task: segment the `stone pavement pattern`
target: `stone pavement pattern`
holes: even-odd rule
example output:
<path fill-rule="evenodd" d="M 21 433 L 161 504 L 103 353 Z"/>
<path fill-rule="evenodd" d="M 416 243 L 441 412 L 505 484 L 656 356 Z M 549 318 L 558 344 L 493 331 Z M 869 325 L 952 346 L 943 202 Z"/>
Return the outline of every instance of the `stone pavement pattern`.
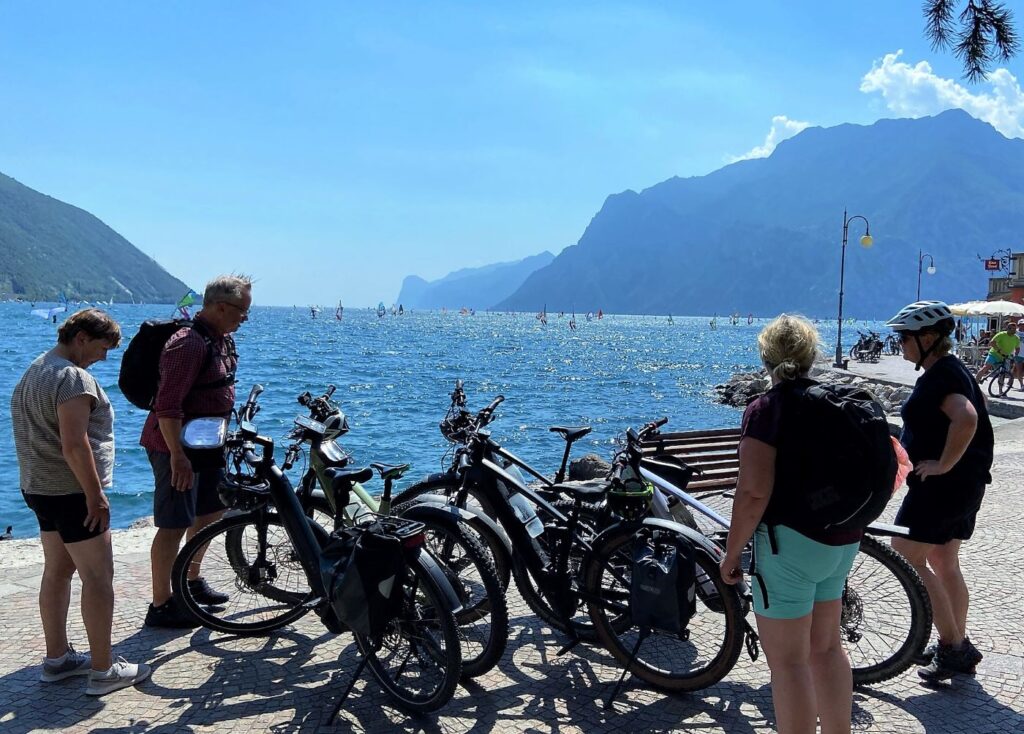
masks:
<path fill-rule="evenodd" d="M 36 605 L 41 556 L 33 540 L 0 544 L 5 571 L 0 579 L 0 732 L 6 734 L 42 731 L 115 733 L 272 731 L 585 732 L 695 731 L 756 733 L 774 731 L 767 667 L 744 656 L 723 683 L 699 693 L 674 697 L 647 690 L 636 680 L 629 681 L 611 711 L 602 706 L 621 669 L 602 650 L 583 647 L 556 658 L 562 637 L 537 622 L 515 592 L 510 598 L 512 629 L 507 653 L 499 666 L 481 679 L 463 685 L 446 708 L 432 716 L 414 720 L 392 706 L 368 673 L 357 683 L 336 725 L 327 727 L 327 716 L 358 661 L 351 635 L 327 635 L 312 614 L 268 639 L 232 638 L 201 629 L 181 633 L 142 629 L 149 585 L 148 530 L 115 534 L 116 571 L 115 652 L 132 661 L 148 661 L 155 668 L 150 682 L 97 699 L 85 696 L 83 678 L 48 685 L 38 682 L 39 662 L 44 650 Z M 951 685 L 934 690 L 920 685 L 913 669 L 893 681 L 855 692 L 854 730 L 866 732 L 1000 732 L 1024 732 L 1024 646 L 1021 621 L 1024 609 L 1019 570 L 1024 522 L 1024 424 L 1019 420 L 997 428 L 997 465 L 974 539 L 965 547 L 964 564 L 972 595 L 971 638 L 986 655 L 976 678 L 960 677 Z M 75 594 L 71 614 L 71 638 L 81 649 L 86 647 Z"/>

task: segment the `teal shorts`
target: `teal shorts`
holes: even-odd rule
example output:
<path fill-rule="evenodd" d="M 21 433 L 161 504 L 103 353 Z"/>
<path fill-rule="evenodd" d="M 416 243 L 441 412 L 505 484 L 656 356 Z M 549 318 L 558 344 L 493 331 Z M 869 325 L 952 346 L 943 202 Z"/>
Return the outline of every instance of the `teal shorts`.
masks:
<path fill-rule="evenodd" d="M 990 353 L 986 355 L 985 363 L 992 367 L 996 367 L 1000 365 L 1004 361 L 1003 358 L 997 356 Z"/>
<path fill-rule="evenodd" d="M 773 553 L 766 524 L 758 525 L 754 538 L 755 568 L 760 577 L 751 580 L 755 614 L 774 619 L 796 619 L 810 614 L 815 603 L 841 599 L 845 582 L 859 548 L 859 543 L 837 546 L 828 545 L 815 541 L 788 527 L 779 525 L 774 527 L 778 553 Z"/>

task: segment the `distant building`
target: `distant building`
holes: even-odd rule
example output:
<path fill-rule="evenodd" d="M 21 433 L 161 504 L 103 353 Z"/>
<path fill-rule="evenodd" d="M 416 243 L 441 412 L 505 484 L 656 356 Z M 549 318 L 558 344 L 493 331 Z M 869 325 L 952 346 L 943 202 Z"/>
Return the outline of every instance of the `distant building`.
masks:
<path fill-rule="evenodd" d="M 1020 253 L 1012 253 L 1008 262 L 1008 274 L 995 277 L 989 279 L 987 300 L 1007 300 L 1024 305 L 1024 252 Z"/>

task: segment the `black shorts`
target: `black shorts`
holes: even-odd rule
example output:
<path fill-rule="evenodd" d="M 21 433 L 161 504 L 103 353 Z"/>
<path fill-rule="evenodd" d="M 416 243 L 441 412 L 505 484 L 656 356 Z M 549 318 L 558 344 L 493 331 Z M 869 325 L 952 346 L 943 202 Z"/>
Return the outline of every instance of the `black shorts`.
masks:
<path fill-rule="evenodd" d="M 176 529 L 185 529 L 191 527 L 197 517 L 224 510 L 226 506 L 221 502 L 217 489 L 223 475 L 223 469 L 200 470 L 194 473 L 194 482 L 190 490 L 183 492 L 177 491 L 171 484 L 170 454 L 161 453 L 147 450 L 155 481 L 154 506 L 154 524 L 157 528 Z"/>
<path fill-rule="evenodd" d="M 77 493 L 65 495 L 51 495 L 27 494 L 22 492 L 26 504 L 36 515 L 41 532 L 58 532 L 63 543 L 68 544 L 84 541 L 102 535 L 106 530 L 90 530 L 83 524 L 88 514 L 85 493 Z"/>
<path fill-rule="evenodd" d="M 954 539 L 968 540 L 974 532 L 976 520 L 985 492 L 985 480 L 968 478 L 951 478 L 942 475 L 930 477 L 910 487 L 895 519 L 895 524 L 908 527 L 910 540 L 937 545 L 942 545 Z"/>

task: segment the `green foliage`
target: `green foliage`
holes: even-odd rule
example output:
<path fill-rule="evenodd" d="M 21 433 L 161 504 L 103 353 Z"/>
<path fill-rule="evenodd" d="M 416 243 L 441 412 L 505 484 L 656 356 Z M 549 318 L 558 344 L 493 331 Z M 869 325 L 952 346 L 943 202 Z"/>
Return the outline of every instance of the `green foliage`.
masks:
<path fill-rule="evenodd" d="M 35 191 L 0 173 L 0 298 L 17 296 L 32 300 L 55 301 L 62 290 L 70 299 L 127 301 L 175 302 L 188 287 L 168 273 L 157 263 L 94 216 L 85 211 Z"/>

